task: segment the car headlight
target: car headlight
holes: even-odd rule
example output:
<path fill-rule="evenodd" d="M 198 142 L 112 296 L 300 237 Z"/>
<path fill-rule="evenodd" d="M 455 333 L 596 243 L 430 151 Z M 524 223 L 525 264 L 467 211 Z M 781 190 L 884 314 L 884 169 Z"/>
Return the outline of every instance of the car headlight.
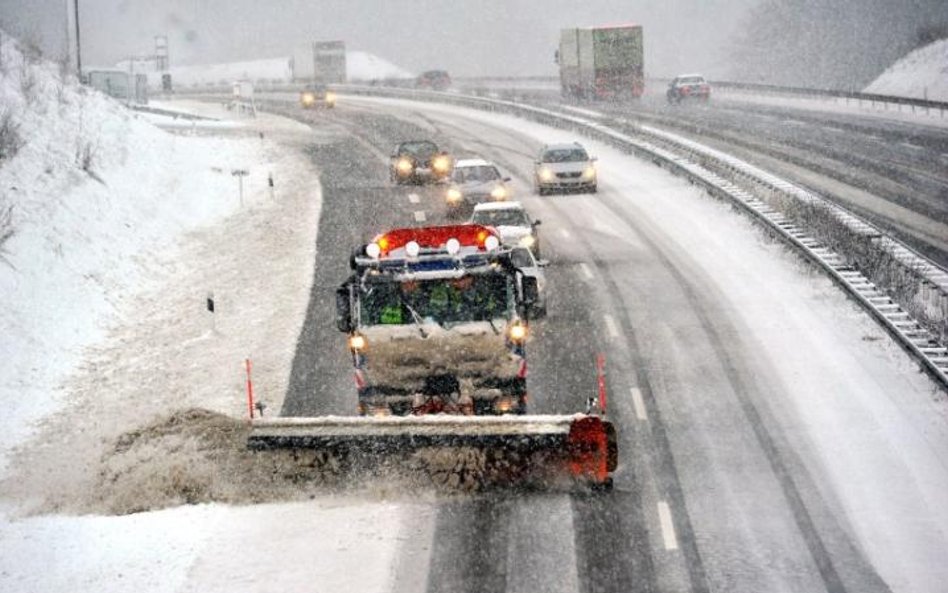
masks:
<path fill-rule="evenodd" d="M 307 93 L 302 96 L 302 102 L 305 104 L 310 104 L 314 101 L 314 97 L 311 93 Z"/>
<path fill-rule="evenodd" d="M 531 248 L 536 242 L 536 238 L 532 235 L 526 235 L 520 239 L 519 244 L 524 247 Z"/>
<path fill-rule="evenodd" d="M 327 92 L 325 95 L 325 101 L 328 103 L 334 103 L 336 99 L 336 97 L 335 93 L 331 92 Z"/>
<path fill-rule="evenodd" d="M 492 189 L 490 194 L 492 199 L 501 201 L 506 199 L 507 195 L 507 191 L 505 187 L 501 186 L 497 186 Z"/>
<path fill-rule="evenodd" d="M 539 174 L 540 180 L 546 182 L 554 180 L 554 174 L 552 170 L 548 168 L 544 167 L 539 170 Z"/>
<path fill-rule="evenodd" d="M 449 188 L 446 194 L 447 201 L 452 202 L 459 202 L 462 198 L 462 192 L 455 188 Z"/>
<path fill-rule="evenodd" d="M 403 174 L 407 174 L 411 173 L 414 167 L 410 159 L 402 158 L 397 161 L 396 167 L 399 173 Z"/>
<path fill-rule="evenodd" d="M 591 179 L 596 177 L 596 170 L 591 164 L 584 169 L 583 174 L 584 179 Z"/>
<path fill-rule="evenodd" d="M 444 173 L 448 171 L 450 167 L 450 162 L 448 157 L 442 155 L 434 158 L 432 162 L 432 167 L 435 171 L 440 173 Z"/>

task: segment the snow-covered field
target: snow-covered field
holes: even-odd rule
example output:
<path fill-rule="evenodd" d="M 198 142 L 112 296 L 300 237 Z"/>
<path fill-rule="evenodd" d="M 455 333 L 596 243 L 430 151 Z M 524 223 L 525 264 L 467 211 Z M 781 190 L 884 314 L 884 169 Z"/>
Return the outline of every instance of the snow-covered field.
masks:
<path fill-rule="evenodd" d="M 914 51 L 891 66 L 865 89 L 865 93 L 900 96 L 948 102 L 948 39 L 942 39 Z"/>

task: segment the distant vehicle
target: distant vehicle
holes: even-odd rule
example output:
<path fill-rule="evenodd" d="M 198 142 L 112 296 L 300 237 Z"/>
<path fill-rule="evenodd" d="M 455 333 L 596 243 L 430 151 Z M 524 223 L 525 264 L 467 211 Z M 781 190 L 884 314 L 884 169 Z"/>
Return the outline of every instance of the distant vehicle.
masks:
<path fill-rule="evenodd" d="M 483 159 L 460 159 L 455 164 L 450 180 L 450 185 L 444 194 L 449 215 L 466 215 L 474 209 L 476 205 L 485 202 L 507 200 L 510 196 L 509 177 L 503 177 L 495 165 Z"/>
<path fill-rule="evenodd" d="M 690 74 L 688 75 L 681 75 L 675 78 L 670 83 L 666 95 L 669 103 L 678 103 L 690 99 L 696 99 L 704 101 L 708 101 L 711 93 L 711 88 L 709 84 L 701 74 Z"/>
<path fill-rule="evenodd" d="M 319 107 L 334 108 L 336 101 L 336 94 L 325 85 L 321 84 L 312 84 L 305 87 L 300 93 L 300 104 L 303 109 L 310 109 Z"/>
<path fill-rule="evenodd" d="M 113 98 L 128 104 L 134 104 L 147 105 L 148 98 L 147 76 L 143 74 L 132 74 L 124 70 L 110 69 L 99 69 L 95 70 L 88 70 L 83 73 L 83 82 L 99 91 L 108 95 Z"/>
<path fill-rule="evenodd" d="M 317 82 L 323 84 L 344 84 L 347 79 L 347 67 L 345 45 L 344 41 L 327 41 L 323 42 L 314 42 L 295 46 L 291 63 L 292 76 L 295 81 L 302 81 Z"/>
<path fill-rule="evenodd" d="M 598 175 L 594 164 L 597 159 L 589 156 L 584 147 L 577 142 L 566 144 L 557 144 L 547 145 L 542 148 L 535 163 L 534 181 L 536 192 L 541 196 L 555 190 L 581 190 L 593 193 L 597 192 L 598 182 Z"/>
<path fill-rule="evenodd" d="M 439 91 L 443 91 L 451 87 L 452 82 L 448 72 L 441 70 L 432 70 L 421 73 L 417 78 L 415 82 L 415 87 L 419 89 L 423 89 Z"/>
<path fill-rule="evenodd" d="M 445 180 L 451 175 L 453 164 L 451 157 L 433 142 L 428 140 L 411 140 L 400 143 L 396 146 L 391 156 L 390 165 L 390 179 L 397 184 L 433 182 Z"/>
<path fill-rule="evenodd" d="M 520 202 L 513 201 L 509 202 L 488 202 L 477 204 L 474 208 L 470 222 L 476 224 L 492 227 L 499 233 L 502 244 L 514 247 L 523 247 L 529 249 L 535 256 L 539 258 L 540 246 L 537 228 L 540 224 L 539 220 L 533 221 Z"/>
<path fill-rule="evenodd" d="M 639 98 L 644 91 L 643 31 L 639 24 L 604 27 L 562 29 L 559 48 L 555 55 L 559 70 L 563 98 L 584 99 L 619 99 L 624 97 Z"/>

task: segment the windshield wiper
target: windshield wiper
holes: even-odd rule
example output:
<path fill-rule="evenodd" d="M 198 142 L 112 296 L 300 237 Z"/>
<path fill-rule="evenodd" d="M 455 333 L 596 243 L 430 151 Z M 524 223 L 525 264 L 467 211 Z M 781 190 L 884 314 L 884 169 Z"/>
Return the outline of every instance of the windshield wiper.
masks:
<path fill-rule="evenodd" d="M 402 297 L 399 298 L 401 302 L 408 310 L 413 320 L 418 328 L 421 337 L 425 338 L 429 337 L 427 333 L 424 329 L 424 321 L 414 308 Z"/>

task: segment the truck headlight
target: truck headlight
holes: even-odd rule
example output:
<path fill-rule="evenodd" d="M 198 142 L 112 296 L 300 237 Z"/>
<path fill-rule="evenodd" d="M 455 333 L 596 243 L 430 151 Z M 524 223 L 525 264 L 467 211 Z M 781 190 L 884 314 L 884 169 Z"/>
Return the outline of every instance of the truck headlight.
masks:
<path fill-rule="evenodd" d="M 507 196 L 507 191 L 505 187 L 501 186 L 497 186 L 491 190 L 490 196 L 491 194 L 492 199 L 500 201 L 506 200 Z"/>
<path fill-rule="evenodd" d="M 527 334 L 527 326 L 521 323 L 517 322 L 510 326 L 508 330 L 508 335 L 513 342 L 520 343 L 526 340 Z"/>
<path fill-rule="evenodd" d="M 459 202 L 462 198 L 462 192 L 455 188 L 450 188 L 446 193 L 446 198 L 448 202 L 454 203 Z"/>
<path fill-rule="evenodd" d="M 553 171 L 548 168 L 544 167 L 539 170 L 539 177 L 541 181 L 548 182 L 554 180 L 554 175 Z"/>
<path fill-rule="evenodd" d="M 536 238 L 532 235 L 526 235 L 520 239 L 519 244 L 524 247 L 531 248 L 536 242 Z"/>
<path fill-rule="evenodd" d="M 583 178 L 587 179 L 591 179 L 596 177 L 596 169 L 590 165 L 585 168 L 583 172 Z"/>
<path fill-rule="evenodd" d="M 349 347 L 351 350 L 358 351 L 364 350 L 366 348 L 367 344 L 365 337 L 360 334 L 354 334 L 349 337 Z"/>
<path fill-rule="evenodd" d="M 412 162 L 406 158 L 402 158 L 397 161 L 396 168 L 399 173 L 405 175 L 410 174 L 414 168 Z"/>

